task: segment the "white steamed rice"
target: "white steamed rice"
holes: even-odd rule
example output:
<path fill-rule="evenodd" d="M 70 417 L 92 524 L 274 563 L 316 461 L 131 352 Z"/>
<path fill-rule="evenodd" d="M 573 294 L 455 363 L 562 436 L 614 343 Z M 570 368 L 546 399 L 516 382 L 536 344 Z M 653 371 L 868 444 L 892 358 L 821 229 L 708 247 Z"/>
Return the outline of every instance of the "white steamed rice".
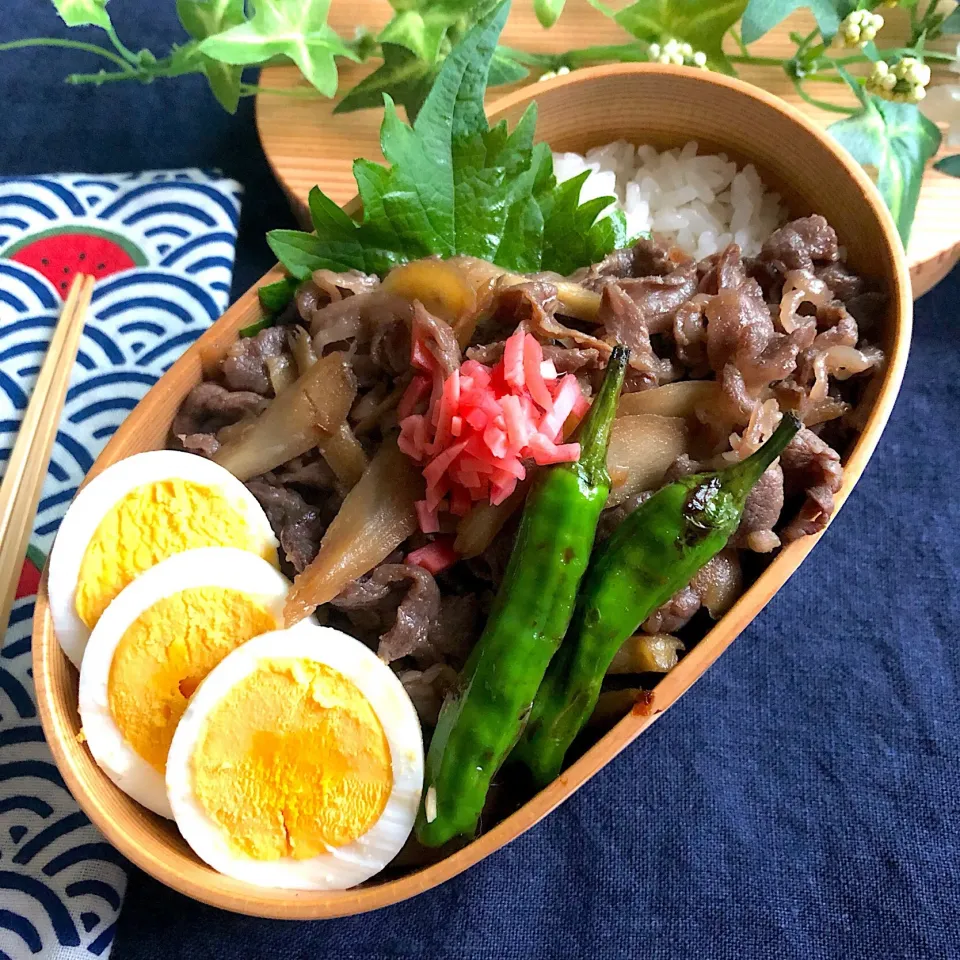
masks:
<path fill-rule="evenodd" d="M 699 260 L 736 241 L 745 255 L 757 255 L 765 239 L 786 220 L 786 211 L 778 194 L 767 190 L 753 164 L 740 169 L 725 155 L 698 154 L 697 142 L 687 143 L 683 148 L 659 152 L 649 145 L 634 146 L 623 140 L 589 150 L 585 156 L 574 153 L 555 153 L 554 170 L 559 181 L 570 179 L 585 170 L 592 171 L 581 190 L 581 202 L 601 196 L 617 196 L 616 206 L 625 212 L 629 237 L 651 232 L 663 235 Z"/>

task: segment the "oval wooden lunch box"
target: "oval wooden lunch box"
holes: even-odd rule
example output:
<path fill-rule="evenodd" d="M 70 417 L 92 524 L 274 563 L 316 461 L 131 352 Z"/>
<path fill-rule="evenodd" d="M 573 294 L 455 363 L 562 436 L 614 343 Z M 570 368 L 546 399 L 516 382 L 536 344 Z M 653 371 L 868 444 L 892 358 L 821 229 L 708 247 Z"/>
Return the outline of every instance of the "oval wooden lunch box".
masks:
<path fill-rule="evenodd" d="M 881 339 L 888 361 L 863 434 L 846 454 L 844 484 L 837 498 L 838 508 L 852 490 L 876 446 L 900 386 L 910 342 L 912 311 L 909 274 L 894 222 L 864 171 L 798 111 L 764 91 L 719 74 L 650 64 L 630 64 L 589 69 L 528 87 L 499 101 L 489 113 L 514 123 L 531 100 L 538 100 L 538 137 L 557 150 L 583 150 L 621 138 L 662 148 L 697 140 L 702 150 L 723 151 L 739 161 L 755 163 L 768 185 L 780 191 L 794 216 L 820 212 L 836 227 L 852 268 L 881 280 L 891 298 Z M 33 635 L 34 678 L 44 731 L 63 777 L 82 808 L 116 848 L 143 870 L 188 896 L 225 909 L 263 917 L 313 919 L 357 914 L 407 899 L 453 877 L 529 829 L 603 767 L 687 691 L 766 604 L 814 547 L 817 538 L 806 538 L 783 549 L 736 604 L 654 689 L 646 702 L 626 716 L 547 788 L 472 842 L 435 863 L 397 875 L 397 869 L 356 889 L 333 892 L 303 892 L 255 888 L 218 874 L 194 856 L 172 823 L 151 814 L 122 793 L 98 768 L 78 736 L 77 673 L 60 650 L 53 632 L 44 574 L 37 601 Z M 90 476 L 130 454 L 165 447 L 172 418 L 189 390 L 214 366 L 241 329 L 261 316 L 255 287 L 247 292 L 176 362 L 131 413 L 95 463 Z M 263 281 L 281 276 L 277 267 Z"/>

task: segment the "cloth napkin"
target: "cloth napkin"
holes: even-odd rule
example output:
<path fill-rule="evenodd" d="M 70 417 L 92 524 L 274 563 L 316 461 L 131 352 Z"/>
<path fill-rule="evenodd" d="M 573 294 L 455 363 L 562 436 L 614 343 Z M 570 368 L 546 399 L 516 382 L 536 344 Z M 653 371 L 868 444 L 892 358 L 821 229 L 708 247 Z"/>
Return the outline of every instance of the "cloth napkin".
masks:
<path fill-rule="evenodd" d="M 65 175 L 0 179 L 0 467 L 6 464 L 63 300 L 76 271 L 95 274 L 97 281 L 8 631 L 0 652 L 0 960 L 41 956 L 47 960 L 108 956 L 126 887 L 125 861 L 87 820 L 65 787 L 45 744 L 35 702 L 31 666 L 31 628 L 38 577 L 62 517 L 92 462 L 127 413 L 177 357 L 220 315 L 228 302 L 240 205 L 240 185 L 210 172 L 194 169 L 108 176 Z"/>

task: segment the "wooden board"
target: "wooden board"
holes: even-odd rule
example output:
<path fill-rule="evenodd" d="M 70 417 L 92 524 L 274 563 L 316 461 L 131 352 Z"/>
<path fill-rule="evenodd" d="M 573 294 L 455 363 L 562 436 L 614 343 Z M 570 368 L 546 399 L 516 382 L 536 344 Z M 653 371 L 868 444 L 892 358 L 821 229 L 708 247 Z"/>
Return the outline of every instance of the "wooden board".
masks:
<path fill-rule="evenodd" d="M 261 94 L 257 104 L 257 122 L 265 154 L 301 220 L 306 218 L 306 197 L 315 183 L 340 204 L 346 203 L 357 193 L 350 165 L 356 157 L 382 160 L 378 137 L 382 111 L 370 110 L 334 116 L 332 100 Z M 960 181 L 931 170 L 926 174 L 908 251 L 914 295 L 918 297 L 942 279 L 960 258 Z M 540 28 L 529 0 L 516 0 L 502 39 L 504 44 L 535 52 L 554 52 L 579 47 L 626 42 L 630 35 L 583 0 L 569 0 L 560 21 L 549 32 Z M 392 12 L 386 0 L 339 0 L 331 5 L 331 25 L 348 37 L 359 24 L 374 30 L 387 22 Z M 744 66 L 737 68 L 742 79 L 760 85 L 802 109 L 823 127 L 836 120 L 838 115 L 803 103 L 783 71 L 768 67 Z M 788 36 L 790 31 L 808 32 L 812 22 L 806 14 L 796 14 L 750 49 L 755 56 L 787 57 L 795 50 Z M 275 67 L 263 71 L 261 86 L 282 89 L 309 87 L 294 67 Z M 850 104 L 853 96 L 843 87 L 829 83 L 809 84 L 809 93 L 822 101 Z M 370 68 L 346 63 L 341 70 L 341 90 L 350 89 Z M 892 41 L 903 34 L 906 26 L 902 11 L 890 11 L 885 31 Z M 500 87 L 490 93 L 491 102 L 512 88 Z"/>

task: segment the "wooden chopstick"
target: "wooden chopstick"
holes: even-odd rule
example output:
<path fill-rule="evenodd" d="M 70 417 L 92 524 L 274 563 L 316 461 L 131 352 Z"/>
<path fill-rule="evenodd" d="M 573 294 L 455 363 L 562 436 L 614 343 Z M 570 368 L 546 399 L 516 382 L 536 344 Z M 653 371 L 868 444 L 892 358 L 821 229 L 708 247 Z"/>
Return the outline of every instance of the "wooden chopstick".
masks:
<path fill-rule="evenodd" d="M 50 342 L 47 353 L 21 424 L 0 488 L 0 644 L 6 632 L 22 565 L 29 541 L 63 406 L 95 282 L 94 277 L 78 274 L 75 278 Z"/>

